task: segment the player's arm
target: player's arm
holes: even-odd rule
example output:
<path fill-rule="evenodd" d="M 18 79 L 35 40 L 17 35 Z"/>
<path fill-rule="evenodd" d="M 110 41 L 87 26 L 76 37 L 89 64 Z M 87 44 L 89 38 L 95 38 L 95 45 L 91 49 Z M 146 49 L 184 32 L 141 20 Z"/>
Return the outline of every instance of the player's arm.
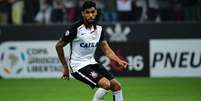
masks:
<path fill-rule="evenodd" d="M 125 61 L 120 59 L 109 46 L 106 40 L 102 40 L 104 41 L 101 41 L 100 45 L 102 50 L 105 54 L 105 55 L 111 59 L 112 60 L 117 62 L 121 67 L 126 68 L 127 68 L 128 63 Z"/>
<path fill-rule="evenodd" d="M 59 58 L 61 62 L 64 67 L 67 67 L 67 63 L 65 59 L 64 50 L 63 48 L 65 47 L 65 42 L 64 41 L 60 39 L 57 43 L 56 46 L 56 50 Z"/>
<path fill-rule="evenodd" d="M 76 37 L 76 29 L 72 27 L 70 28 L 68 28 L 70 29 L 66 31 L 66 34 L 65 32 L 57 43 L 56 46 L 56 50 L 61 63 L 62 63 L 62 64 L 64 68 L 64 70 L 62 78 L 65 79 L 69 79 L 69 71 L 68 67 L 67 62 L 65 59 L 64 50 L 63 48 Z"/>
<path fill-rule="evenodd" d="M 62 63 L 64 70 L 63 74 L 62 79 L 69 79 L 69 72 L 67 63 L 65 59 L 64 51 L 63 47 L 64 48 L 66 44 L 65 45 L 65 40 L 64 42 L 61 38 L 57 43 L 56 46 L 56 50 L 61 63 Z"/>

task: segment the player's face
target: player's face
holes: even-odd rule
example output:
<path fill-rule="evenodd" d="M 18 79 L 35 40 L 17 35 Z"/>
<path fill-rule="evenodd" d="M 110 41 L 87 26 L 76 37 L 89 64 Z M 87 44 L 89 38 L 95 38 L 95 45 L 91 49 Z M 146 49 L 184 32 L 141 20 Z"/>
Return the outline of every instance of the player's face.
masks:
<path fill-rule="evenodd" d="M 83 12 L 82 10 L 82 15 L 85 20 L 86 21 L 90 24 L 94 23 L 96 19 L 97 13 L 97 12 L 96 8 L 92 7 L 87 9 L 86 8 Z"/>

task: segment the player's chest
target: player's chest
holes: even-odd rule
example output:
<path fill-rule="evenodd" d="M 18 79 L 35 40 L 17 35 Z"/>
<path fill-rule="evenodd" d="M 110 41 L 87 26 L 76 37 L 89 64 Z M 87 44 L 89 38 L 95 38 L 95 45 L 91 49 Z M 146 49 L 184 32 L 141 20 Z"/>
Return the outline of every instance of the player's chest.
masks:
<path fill-rule="evenodd" d="M 98 42 L 100 38 L 101 32 L 102 31 L 90 29 L 82 29 L 78 31 L 77 36 L 77 40 L 81 41 L 82 42 Z"/>

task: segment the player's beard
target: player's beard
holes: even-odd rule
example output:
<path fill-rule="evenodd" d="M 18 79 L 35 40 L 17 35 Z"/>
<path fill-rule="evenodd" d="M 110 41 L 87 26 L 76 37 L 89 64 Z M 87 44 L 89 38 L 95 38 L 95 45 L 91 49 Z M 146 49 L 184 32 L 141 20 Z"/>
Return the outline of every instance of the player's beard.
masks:
<path fill-rule="evenodd" d="M 90 18 L 89 19 L 85 19 L 86 26 L 88 27 L 96 25 L 96 19 Z"/>
<path fill-rule="evenodd" d="M 96 23 L 96 19 L 90 18 L 88 20 L 87 18 L 87 23 L 90 25 L 94 25 Z"/>

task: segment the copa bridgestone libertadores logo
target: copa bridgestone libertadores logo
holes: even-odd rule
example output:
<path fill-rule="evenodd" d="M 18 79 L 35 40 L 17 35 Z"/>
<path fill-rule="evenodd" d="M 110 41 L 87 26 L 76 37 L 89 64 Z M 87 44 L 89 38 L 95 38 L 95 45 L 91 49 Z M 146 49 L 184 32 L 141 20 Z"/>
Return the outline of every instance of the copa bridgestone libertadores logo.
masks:
<path fill-rule="evenodd" d="M 24 65 L 25 64 L 27 59 L 27 54 L 26 56 L 25 52 L 18 50 L 18 48 L 14 46 L 9 46 L 11 47 L 8 47 L 1 52 L 0 55 L 0 68 L 1 74 L 10 76 L 12 75 L 19 74 L 23 71 Z"/>
<path fill-rule="evenodd" d="M 4 78 L 40 78 L 45 77 L 43 78 L 56 77 L 60 77 L 62 69 L 62 65 L 61 65 L 55 50 L 54 47 L 56 41 L 22 41 L 14 42 L 16 41 L 11 41 L 9 42 L 4 42 L 0 44 L 0 76 Z"/>

